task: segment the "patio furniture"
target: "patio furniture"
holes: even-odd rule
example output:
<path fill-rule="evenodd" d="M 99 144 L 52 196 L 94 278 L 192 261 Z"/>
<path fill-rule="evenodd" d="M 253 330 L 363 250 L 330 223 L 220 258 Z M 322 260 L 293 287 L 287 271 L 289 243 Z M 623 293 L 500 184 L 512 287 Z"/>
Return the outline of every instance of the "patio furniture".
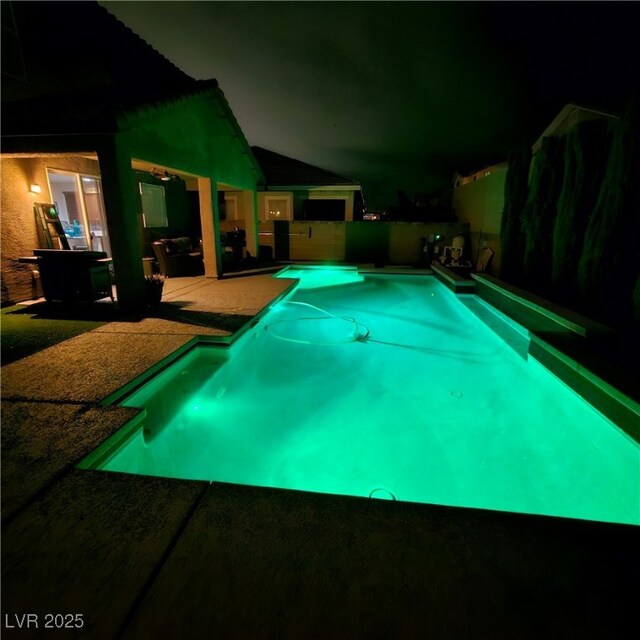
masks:
<path fill-rule="evenodd" d="M 79 251 L 60 249 L 36 249 L 33 257 L 19 259 L 23 262 L 37 262 L 44 297 L 48 301 L 58 300 L 65 302 L 85 301 L 89 302 L 108 297 L 113 301 L 112 282 L 110 267 L 111 260 L 105 252 L 87 251 Z"/>
<path fill-rule="evenodd" d="M 443 251 L 438 259 L 441 264 L 450 270 L 463 277 L 468 278 L 472 270 L 472 263 L 468 260 L 463 260 L 464 248 L 464 240 L 461 236 L 457 236 L 453 241 L 451 246 L 445 246 Z"/>
<path fill-rule="evenodd" d="M 242 229 L 237 228 L 234 230 L 221 234 L 221 243 L 226 253 L 230 252 L 235 260 L 241 260 L 245 257 L 246 237 L 246 232 Z"/>
<path fill-rule="evenodd" d="M 145 277 L 153 275 L 154 271 L 154 267 L 156 262 L 156 259 L 152 257 L 143 257 L 143 272 Z"/>
<path fill-rule="evenodd" d="M 488 268 L 491 262 L 494 252 L 491 247 L 487 246 L 479 254 L 476 266 L 476 272 L 485 272 Z"/>
<path fill-rule="evenodd" d="M 204 272 L 204 266 L 201 248 L 194 249 L 189 237 L 177 237 L 162 239 L 152 243 L 153 250 L 156 256 L 158 262 L 160 273 L 166 277 L 189 276 L 202 275 Z"/>

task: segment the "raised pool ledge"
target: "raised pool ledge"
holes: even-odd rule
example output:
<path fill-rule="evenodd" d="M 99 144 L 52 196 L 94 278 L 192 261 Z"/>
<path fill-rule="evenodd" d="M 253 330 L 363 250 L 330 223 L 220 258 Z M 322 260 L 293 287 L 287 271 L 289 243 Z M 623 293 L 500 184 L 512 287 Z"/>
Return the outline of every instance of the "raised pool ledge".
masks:
<path fill-rule="evenodd" d="M 526 328 L 535 331 L 558 332 L 570 332 L 585 337 L 604 335 L 613 332 L 610 328 L 575 312 L 571 311 L 487 274 L 481 273 L 472 273 L 471 277 L 475 283 L 475 293 L 480 297 L 511 317 Z"/>
<path fill-rule="evenodd" d="M 606 339 L 614 334 L 613 330 L 604 325 L 502 281 L 487 274 L 471 274 L 476 286 L 475 292 L 477 296 L 510 317 L 530 331 L 529 354 L 537 360 L 635 441 L 640 443 L 640 405 L 632 392 L 634 385 L 625 372 L 595 353 L 588 355 L 596 339 Z"/>
<path fill-rule="evenodd" d="M 432 265 L 433 272 L 442 283 L 455 293 L 475 293 L 475 282 L 456 273 L 452 270 L 439 264 L 435 261 Z"/>

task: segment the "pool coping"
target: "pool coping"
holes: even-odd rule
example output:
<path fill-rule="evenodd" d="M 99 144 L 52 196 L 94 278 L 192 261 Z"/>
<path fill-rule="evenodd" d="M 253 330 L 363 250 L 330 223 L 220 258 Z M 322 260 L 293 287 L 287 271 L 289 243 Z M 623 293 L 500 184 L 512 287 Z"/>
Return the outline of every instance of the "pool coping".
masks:
<path fill-rule="evenodd" d="M 475 285 L 474 281 L 463 277 L 444 266 L 436 262 L 434 262 L 431 267 L 433 271 L 440 281 L 456 294 L 465 293 L 475 293 Z"/>

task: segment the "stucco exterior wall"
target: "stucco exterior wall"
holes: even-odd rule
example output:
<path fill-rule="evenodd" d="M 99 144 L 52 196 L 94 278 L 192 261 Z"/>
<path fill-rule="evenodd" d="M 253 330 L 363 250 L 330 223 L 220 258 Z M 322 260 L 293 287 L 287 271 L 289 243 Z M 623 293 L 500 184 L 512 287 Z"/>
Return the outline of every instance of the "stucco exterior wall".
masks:
<path fill-rule="evenodd" d="M 24 158 L 0 158 L 1 191 L 0 195 L 1 227 L 1 247 L 2 303 L 17 302 L 40 296 L 41 290 L 37 281 L 32 276 L 34 265 L 17 263 L 18 257 L 32 255 L 33 249 L 39 248 L 35 214 L 32 206 L 37 202 L 51 202 L 46 169 L 55 169 L 90 175 L 100 175 L 98 162 L 81 156 L 51 155 L 46 157 Z M 35 194 L 28 192 L 31 183 L 37 183 L 42 189 L 41 193 Z"/>
<path fill-rule="evenodd" d="M 469 223 L 470 227 L 471 253 L 471 261 L 475 264 L 479 249 L 485 241 L 494 250 L 494 254 L 489 272 L 499 276 L 501 257 L 500 234 L 501 219 L 504 203 L 504 188 L 507 170 L 506 164 L 493 167 L 489 175 L 455 188 L 453 192 L 453 208 L 459 222 Z"/>
<path fill-rule="evenodd" d="M 290 260 L 299 260 L 343 262 L 345 258 L 345 222 L 322 222 L 318 221 L 312 222 L 297 221 L 289 223 L 290 241 Z"/>

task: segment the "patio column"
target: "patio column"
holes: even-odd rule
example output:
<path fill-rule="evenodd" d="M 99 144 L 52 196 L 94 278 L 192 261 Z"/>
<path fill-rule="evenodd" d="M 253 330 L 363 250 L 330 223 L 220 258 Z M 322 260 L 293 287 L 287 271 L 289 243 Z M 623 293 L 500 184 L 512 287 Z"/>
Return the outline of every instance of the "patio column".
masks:
<path fill-rule="evenodd" d="M 118 303 L 124 310 L 140 310 L 145 304 L 143 267 L 141 241 L 142 231 L 139 198 L 131 165 L 131 154 L 122 136 L 114 135 L 105 140 L 98 149 L 98 156 L 102 181 L 105 209 L 111 245 Z"/>
<path fill-rule="evenodd" d="M 255 190 L 245 190 L 242 192 L 243 204 L 242 208 L 244 212 L 245 221 L 246 243 L 247 250 L 254 258 L 258 256 L 259 238 L 258 210 L 257 205 L 257 194 Z"/>
<path fill-rule="evenodd" d="M 219 213 L 217 201 L 217 185 L 209 178 L 198 177 L 198 184 L 202 237 L 203 258 L 205 269 L 205 276 L 220 278 L 223 274 L 223 270 L 220 239 Z"/>
<path fill-rule="evenodd" d="M 355 192 L 350 192 L 346 200 L 345 205 L 345 221 L 353 221 L 354 207 L 354 200 Z"/>

